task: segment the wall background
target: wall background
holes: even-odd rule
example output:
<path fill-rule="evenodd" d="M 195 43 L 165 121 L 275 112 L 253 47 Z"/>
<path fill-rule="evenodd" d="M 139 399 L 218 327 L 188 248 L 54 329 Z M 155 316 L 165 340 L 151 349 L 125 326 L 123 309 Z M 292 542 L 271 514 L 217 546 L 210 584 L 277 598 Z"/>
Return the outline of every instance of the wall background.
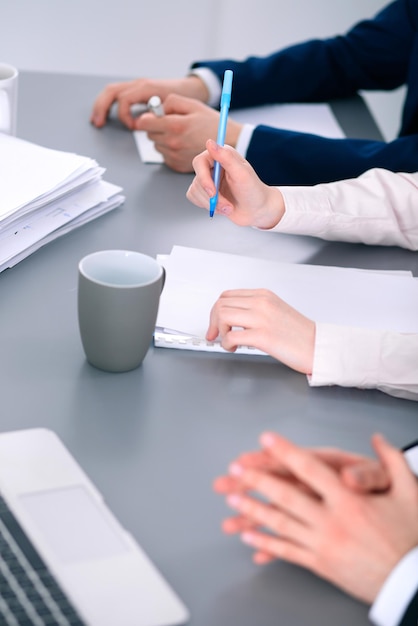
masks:
<path fill-rule="evenodd" d="M 112 3 L 105 3 L 101 0 L 0 0 L 0 20 L 3 26 L 0 41 L 0 61 L 12 63 L 23 70 L 92 74 L 130 78 L 140 76 L 175 77 L 184 74 L 192 60 L 222 57 L 243 58 L 251 54 L 266 54 L 286 45 L 310 38 L 331 36 L 343 32 L 360 19 L 370 17 L 387 4 L 386 0 L 284 0 L 174 0 L 162 0 L 158 3 L 151 0 L 122 0 Z M 391 139 L 396 135 L 399 125 L 401 104 L 404 92 L 402 88 L 392 93 L 364 94 L 386 139 Z"/>

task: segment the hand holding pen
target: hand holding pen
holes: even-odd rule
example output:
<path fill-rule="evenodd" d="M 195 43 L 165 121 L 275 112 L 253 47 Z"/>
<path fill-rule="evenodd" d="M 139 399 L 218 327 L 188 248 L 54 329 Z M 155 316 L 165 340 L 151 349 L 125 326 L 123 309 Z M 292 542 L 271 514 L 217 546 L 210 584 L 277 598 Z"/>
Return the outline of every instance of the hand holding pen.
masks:
<path fill-rule="evenodd" d="M 136 103 L 130 106 L 130 112 L 133 117 L 137 117 L 142 114 L 146 112 L 152 112 L 156 117 L 161 117 L 165 114 L 163 105 L 161 100 L 159 96 L 155 95 L 150 97 L 147 103 Z"/>
<path fill-rule="evenodd" d="M 147 110 L 152 112 L 153 113 L 158 117 L 162 117 L 165 113 L 163 105 L 159 96 L 155 95 L 148 100 L 147 106 Z"/>
<path fill-rule="evenodd" d="M 222 87 L 220 116 L 217 139 L 217 144 L 223 147 L 225 139 L 227 123 L 231 97 L 233 72 L 230 70 L 226 70 L 224 74 L 223 89 Z M 218 198 L 220 178 L 220 170 L 221 166 L 217 160 L 214 164 L 213 179 L 216 190 L 214 196 L 210 198 L 210 206 L 209 215 L 212 219 L 216 208 Z"/>

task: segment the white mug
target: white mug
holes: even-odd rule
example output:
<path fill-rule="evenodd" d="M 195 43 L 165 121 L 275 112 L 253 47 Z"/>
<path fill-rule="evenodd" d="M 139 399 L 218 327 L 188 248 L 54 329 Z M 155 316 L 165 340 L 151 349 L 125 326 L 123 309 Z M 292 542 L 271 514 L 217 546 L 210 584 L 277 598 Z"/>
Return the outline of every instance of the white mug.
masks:
<path fill-rule="evenodd" d="M 16 135 L 17 121 L 17 99 L 18 77 L 18 71 L 15 67 L 5 63 L 0 63 L 0 132 L 6 133 L 12 135 Z"/>

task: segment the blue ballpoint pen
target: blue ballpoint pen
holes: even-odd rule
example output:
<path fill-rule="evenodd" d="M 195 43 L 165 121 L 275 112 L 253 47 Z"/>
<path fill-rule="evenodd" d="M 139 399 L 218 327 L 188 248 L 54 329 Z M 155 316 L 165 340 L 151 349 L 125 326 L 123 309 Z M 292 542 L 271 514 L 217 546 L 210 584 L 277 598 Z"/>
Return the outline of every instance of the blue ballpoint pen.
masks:
<path fill-rule="evenodd" d="M 223 146 L 225 141 L 226 129 L 231 97 L 233 72 L 230 70 L 225 70 L 221 98 L 220 116 L 218 129 L 217 142 L 218 145 Z M 215 161 L 214 165 L 213 180 L 215 185 L 216 191 L 214 196 L 210 198 L 210 208 L 209 215 L 212 219 L 215 211 L 218 199 L 220 176 L 220 166 L 219 162 Z"/>

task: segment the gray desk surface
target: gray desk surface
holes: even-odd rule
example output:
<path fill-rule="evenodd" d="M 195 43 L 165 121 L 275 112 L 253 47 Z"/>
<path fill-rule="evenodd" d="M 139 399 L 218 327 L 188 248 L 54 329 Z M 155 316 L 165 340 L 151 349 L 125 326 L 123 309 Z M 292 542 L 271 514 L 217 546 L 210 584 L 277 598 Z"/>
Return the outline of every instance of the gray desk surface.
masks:
<path fill-rule="evenodd" d="M 399 446 L 417 436 L 417 405 L 373 391 L 335 388 L 309 389 L 305 378 L 269 358 L 185 352 L 151 347 L 142 367 L 127 374 L 106 374 L 86 364 L 79 339 L 76 314 L 77 263 L 82 256 L 97 249 L 120 247 L 139 250 L 152 255 L 169 252 L 173 244 L 315 263 L 376 268 L 413 269 L 418 275 L 417 254 L 395 249 L 319 242 L 314 239 L 275 235 L 240 229 L 219 216 L 209 222 L 207 213 L 192 206 L 184 197 L 192 176 L 172 173 L 164 166 L 142 165 L 131 134 L 116 121 L 99 131 L 88 123 L 93 98 L 108 81 L 104 78 L 22 73 L 20 85 L 18 135 L 49 147 L 91 156 L 107 169 L 106 179 L 123 186 L 127 197 L 125 206 L 45 247 L 24 262 L 0 275 L 0 375 L 2 391 L 1 430 L 41 426 L 54 429 L 88 472 L 126 527 L 131 531 L 191 609 L 191 625 L 207 626 L 332 625 L 347 626 L 367 624 L 367 608 L 309 573 L 282 562 L 261 569 L 252 564 L 249 550 L 236 539 L 224 537 L 219 526 L 227 510 L 223 501 L 210 490 L 213 478 L 223 472 L 236 453 L 255 447 L 259 433 L 267 428 L 279 431 L 302 445 L 334 445 L 369 453 L 369 436 L 378 430 Z"/>

